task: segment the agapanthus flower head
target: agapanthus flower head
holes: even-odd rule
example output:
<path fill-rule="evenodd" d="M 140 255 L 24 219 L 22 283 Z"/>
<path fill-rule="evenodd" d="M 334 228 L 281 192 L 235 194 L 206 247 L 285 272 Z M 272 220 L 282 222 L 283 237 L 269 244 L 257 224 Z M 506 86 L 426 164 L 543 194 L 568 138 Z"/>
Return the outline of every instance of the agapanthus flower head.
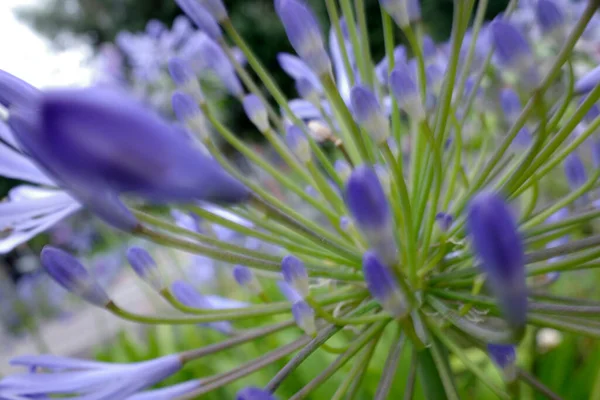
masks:
<path fill-rule="evenodd" d="M 159 291 L 165 289 L 165 285 L 155 260 L 153 258 L 145 249 L 137 246 L 132 246 L 127 251 L 127 260 L 137 275 L 150 285 L 154 290 Z"/>
<path fill-rule="evenodd" d="M 183 275 L 195 284 L 179 280 L 159 295 L 174 312 L 142 316 L 110 300 L 79 264 L 64 285 L 123 319 L 151 324 L 209 326 L 228 335 L 218 343 L 180 353 L 182 363 L 253 341 L 283 344 L 230 370 L 172 387 L 127 395 L 129 399 L 197 398 L 266 367 L 285 365 L 267 381 L 237 393 L 240 400 L 272 400 L 283 384 L 313 352 L 342 353 L 311 365 L 312 382 L 300 387 L 293 398 L 318 398 L 317 386 L 344 379 L 333 397 L 359 396 L 365 373 L 381 372 L 374 398 L 389 398 L 397 364 L 405 372 L 410 361 L 426 397 L 481 397 L 478 388 L 463 389 L 471 373 L 499 398 L 510 398 L 519 379 L 537 389 L 543 388 L 532 372 L 516 369 L 514 353 L 529 325 L 599 338 L 600 329 L 588 320 L 600 305 L 576 295 L 547 296 L 548 284 L 559 276 L 565 283 L 570 271 L 595 269 L 599 239 L 590 223 L 598 218 L 597 171 L 580 174 L 598 130 L 598 73 L 584 73 L 600 59 L 596 49 L 600 28 L 596 0 L 568 5 L 555 0 L 523 2 L 488 23 L 485 2 L 456 1 L 451 39 L 437 44 L 423 33 L 417 0 L 382 0 L 385 56 L 373 67 L 372 20 L 361 2 L 327 1 L 331 24 L 324 35 L 305 0 L 275 0 L 275 9 L 297 54 L 278 54 L 279 65 L 295 84 L 300 98 L 287 100 L 275 74 L 256 56 L 227 15 L 222 0 L 178 0 L 200 29 L 194 31 L 185 18 L 169 29 L 152 22 L 144 33 L 119 33 L 117 41 L 131 68 L 132 87 L 146 99 L 143 106 L 123 92 L 95 89 L 40 92 L 9 75 L 0 74 L 0 103 L 9 123 L 0 126 L 0 174 L 32 183 L 12 189 L 0 206 L 0 252 L 8 250 L 84 206 L 131 234 L 187 254 Z M 226 96 L 239 103 L 269 146 L 246 143 L 214 105 Z M 102 398 L 86 386 L 81 393 L 59 385 L 62 391 L 28 392 L 29 375 L 11 396 L 20 398 L 72 396 Z M 470 352 L 488 343 L 491 358 L 504 370 L 505 382 L 491 381 Z M 205 293 L 236 284 L 254 294 L 254 305 Z M 199 78 L 217 78 L 225 89 L 200 94 Z M 156 265 L 143 257 L 132 261 L 145 279 Z M 122 203 L 131 199 L 144 201 L 143 210 L 132 212 Z M 396 46 L 393 21 L 407 38 L 406 46 Z M 177 116 L 184 124 L 164 120 L 148 105 L 158 105 L 162 115 Z M 26 280 L 20 288 L 27 301 L 36 290 Z M 112 390 L 113 382 L 94 380 L 95 390 Z M 224 285 L 214 283 L 218 270 L 229 271 Z M 134 384 L 158 383 L 148 372 Z M 469 373 L 456 375 L 455 355 Z M 559 21 L 550 4 L 567 9 Z M 268 292 L 274 282 L 284 296 Z M 236 361 L 255 352 L 237 351 Z M 120 368 L 116 382 L 132 370 Z M 564 162 L 568 174 L 555 174 Z M 103 366 L 101 376 L 116 376 Z M 246 328 L 233 331 L 232 320 Z M 235 150 L 224 152 L 223 139 Z M 59 277 L 71 270 L 55 268 Z M 164 106 L 172 97 L 174 110 Z"/>
<path fill-rule="evenodd" d="M 272 395 L 269 391 L 255 387 L 246 387 L 237 393 L 236 400 L 276 400 L 275 396 Z"/>
<path fill-rule="evenodd" d="M 48 275 L 68 291 L 96 306 L 101 307 L 107 306 L 111 301 L 107 294 L 100 286 L 96 280 L 77 259 L 64 251 L 50 246 L 45 246 L 40 255 L 42 265 Z"/>
<path fill-rule="evenodd" d="M 523 327 L 526 321 L 527 307 L 527 288 L 525 279 L 524 256 L 523 244 L 512 212 L 500 194 L 491 192 L 483 192 L 478 194 L 471 200 L 467 218 L 467 225 L 475 253 L 480 260 L 481 269 L 487 276 L 487 280 L 499 301 L 505 317 L 510 324 L 516 327 Z"/>
<path fill-rule="evenodd" d="M 289 40 L 296 52 L 317 75 L 329 74 L 331 70 L 331 61 L 325 49 L 321 32 L 317 21 L 307 4 L 297 0 L 276 0 L 276 9 L 287 34 Z"/>

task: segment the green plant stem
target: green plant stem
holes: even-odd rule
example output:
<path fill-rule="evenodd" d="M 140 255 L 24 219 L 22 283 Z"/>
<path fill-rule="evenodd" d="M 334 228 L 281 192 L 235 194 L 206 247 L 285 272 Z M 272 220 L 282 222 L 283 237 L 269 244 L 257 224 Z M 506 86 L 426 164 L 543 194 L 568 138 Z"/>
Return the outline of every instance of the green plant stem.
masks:
<path fill-rule="evenodd" d="M 112 313 L 120 318 L 135 322 L 146 324 L 169 324 L 174 325 L 197 324 L 224 321 L 235 321 L 257 317 L 261 317 L 282 314 L 290 311 L 291 305 L 287 304 L 284 305 L 280 304 L 262 305 L 237 309 L 228 309 L 220 310 L 201 315 L 187 317 L 153 316 L 149 316 L 137 314 L 124 309 L 111 301 L 105 308 Z M 341 293 L 334 296 L 328 296 L 319 300 L 319 304 L 324 305 L 334 304 L 338 302 L 353 299 L 357 297 L 355 293 Z"/>
<path fill-rule="evenodd" d="M 361 335 L 357 337 L 345 353 L 339 356 L 335 361 L 330 364 L 315 378 L 303 386 L 301 390 L 291 397 L 290 400 L 298 400 L 304 398 L 329 378 L 352 358 L 382 331 L 386 326 L 388 321 L 380 321 L 367 328 Z"/>

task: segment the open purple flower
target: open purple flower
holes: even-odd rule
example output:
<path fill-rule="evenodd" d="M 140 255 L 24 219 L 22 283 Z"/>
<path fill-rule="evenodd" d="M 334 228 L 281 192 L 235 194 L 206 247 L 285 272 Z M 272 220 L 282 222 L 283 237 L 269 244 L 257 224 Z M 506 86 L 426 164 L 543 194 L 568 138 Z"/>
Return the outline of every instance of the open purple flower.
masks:
<path fill-rule="evenodd" d="M 9 122 L 22 146 L 48 174 L 70 193 L 109 224 L 124 229 L 132 229 L 138 222 L 120 200 L 119 196 L 125 193 L 153 201 L 175 201 L 186 202 L 198 200 L 229 203 L 246 199 L 249 193 L 245 187 L 222 170 L 218 164 L 195 147 L 184 137 L 175 133 L 173 126 L 123 93 L 101 89 L 67 89 L 45 92 L 38 103 L 11 113 Z"/>
<path fill-rule="evenodd" d="M 176 373 L 182 367 L 182 361 L 178 355 L 170 355 L 148 361 L 128 364 L 117 364 L 82 360 L 71 358 L 48 355 L 24 356 L 13 359 L 11 364 L 29 368 L 32 372 L 10 375 L 0 380 L 0 393 L 4 398 L 19 399 L 40 398 L 40 396 L 82 396 L 77 398 L 112 399 L 128 399 L 132 396 Z M 134 399 L 157 399 L 161 397 L 142 397 L 134 397 Z"/>

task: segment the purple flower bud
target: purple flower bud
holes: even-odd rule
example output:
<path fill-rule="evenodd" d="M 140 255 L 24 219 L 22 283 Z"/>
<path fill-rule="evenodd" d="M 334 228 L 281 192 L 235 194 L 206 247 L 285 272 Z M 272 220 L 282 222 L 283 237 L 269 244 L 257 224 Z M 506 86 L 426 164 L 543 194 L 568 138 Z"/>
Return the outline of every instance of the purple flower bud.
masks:
<path fill-rule="evenodd" d="M 377 99 L 371 90 L 362 85 L 357 85 L 352 88 L 350 95 L 352 110 L 357 123 L 372 136 L 376 144 L 382 144 L 390 135 L 390 130 L 388 118 L 384 114 L 382 109 Z"/>
<path fill-rule="evenodd" d="M 310 161 L 311 157 L 311 152 L 310 145 L 307 139 L 302 130 L 298 127 L 294 125 L 290 125 L 286 131 L 286 141 L 290 149 L 294 154 L 301 162 L 306 163 Z"/>
<path fill-rule="evenodd" d="M 368 231 L 377 231 L 382 229 L 390 223 L 390 211 L 387 198 L 375 171 L 367 166 L 363 165 L 356 168 L 352 173 L 346 185 L 345 200 L 350 212 L 361 230 Z"/>
<path fill-rule="evenodd" d="M 480 260 L 480 267 L 487 275 L 487 280 L 499 302 L 500 307 L 507 321 L 514 327 L 522 327 L 526 324 L 527 302 L 527 292 L 524 263 L 524 252 L 522 240 L 517 230 L 517 224 L 508 206 L 499 194 L 488 192 L 481 192 L 473 197 L 469 205 L 467 220 L 467 227 L 471 237 L 474 252 Z"/>
<path fill-rule="evenodd" d="M 228 18 L 227 12 L 222 0 L 199 0 L 201 5 L 218 21 L 221 22 Z"/>
<path fill-rule="evenodd" d="M 200 102 L 204 101 L 202 91 L 200 85 L 196 76 L 186 61 L 177 57 L 172 57 L 168 63 L 168 67 L 171 77 L 176 85 L 184 91 L 193 96 L 196 100 Z"/>
<path fill-rule="evenodd" d="M 23 113 L 11 113 L 9 123 L 24 150 L 49 174 L 75 197 L 108 223 L 122 229 L 131 229 L 138 223 L 117 197 L 124 192 L 157 202 L 202 200 L 227 203 L 240 201 L 248 197 L 248 189 L 221 169 L 218 163 L 190 144 L 188 139 L 178 134 L 170 123 L 122 92 L 93 88 L 56 90 L 43 93 L 39 107 Z"/>
<path fill-rule="evenodd" d="M 435 43 L 432 38 L 428 35 L 423 36 L 423 54 L 425 61 L 430 60 L 435 57 L 435 56 L 437 52 L 437 48 Z"/>
<path fill-rule="evenodd" d="M 346 232 L 348 231 L 350 227 L 352 222 L 350 218 L 346 216 L 341 216 L 339 224 L 341 229 Z"/>
<path fill-rule="evenodd" d="M 149 253 L 145 249 L 135 246 L 129 248 L 126 255 L 129 263 L 137 275 L 143 280 L 148 283 L 151 287 L 157 291 L 164 290 L 165 286 L 159 270 L 155 261 Z"/>
<path fill-rule="evenodd" d="M 236 396 L 236 400 L 277 400 L 269 391 L 254 387 L 247 387 L 238 392 Z"/>
<path fill-rule="evenodd" d="M 309 295 L 309 285 L 307 272 L 303 262 L 293 255 L 288 255 L 283 258 L 281 265 L 283 276 L 286 283 L 287 283 L 303 298 Z"/>
<path fill-rule="evenodd" d="M 245 288 L 249 290 L 253 293 L 260 293 L 262 290 L 259 283 L 251 269 L 241 265 L 236 265 L 233 270 L 233 274 L 234 278 L 238 285 Z"/>
<path fill-rule="evenodd" d="M 315 312 L 307 303 L 303 301 L 299 301 L 292 305 L 292 314 L 297 325 L 308 335 L 313 335 L 316 333 L 316 329 Z"/>
<path fill-rule="evenodd" d="M 191 128 L 190 125 L 195 125 L 193 121 L 201 120 L 203 126 L 203 115 L 196 101 L 192 97 L 185 93 L 179 91 L 175 91 L 172 96 L 172 107 L 175 114 L 179 121 Z"/>
<path fill-rule="evenodd" d="M 209 299 L 199 293 L 193 286 L 186 282 L 182 281 L 175 281 L 171 287 L 172 292 L 176 299 L 185 306 L 200 309 L 213 309 L 215 308 Z M 220 332 L 228 334 L 232 333 L 233 329 L 230 322 L 226 321 L 222 321 L 218 322 L 214 322 L 207 324 L 207 325 Z"/>
<path fill-rule="evenodd" d="M 443 81 L 444 73 L 443 69 L 437 64 L 431 64 L 426 67 L 426 71 L 427 87 L 432 89 L 434 95 L 439 95 Z"/>
<path fill-rule="evenodd" d="M 378 64 L 375 69 L 376 74 L 380 82 L 384 85 L 388 85 L 389 75 L 388 77 L 389 61 L 386 55 Z M 403 45 L 398 45 L 394 50 L 394 65 L 401 63 L 406 63 L 407 61 L 406 49 Z"/>
<path fill-rule="evenodd" d="M 576 81 L 574 89 L 577 94 L 585 93 L 591 91 L 594 87 L 600 83 L 600 66 L 596 67 L 587 73 L 582 77 Z"/>
<path fill-rule="evenodd" d="M 154 39 L 158 39 L 167 29 L 167 28 L 161 21 L 154 19 L 150 19 L 146 25 L 146 29 L 145 30 L 148 35 Z"/>
<path fill-rule="evenodd" d="M 174 0 L 184 12 L 194 23 L 199 29 L 209 35 L 212 39 L 217 40 L 222 37 L 222 32 L 215 18 L 197 0 Z"/>
<path fill-rule="evenodd" d="M 379 0 L 381 5 L 390 15 L 401 28 L 408 26 L 411 22 L 415 22 L 421 18 L 421 12 L 419 0 Z"/>
<path fill-rule="evenodd" d="M 446 232 L 449 230 L 453 222 L 453 218 L 450 214 L 443 212 L 441 212 L 437 214 L 435 218 L 441 231 Z"/>
<path fill-rule="evenodd" d="M 524 35 L 513 25 L 501 19 L 496 19 L 490 25 L 491 38 L 495 49 L 495 54 L 500 62 L 505 66 L 512 67 L 519 71 L 526 71 L 534 65 L 533 55 L 530 47 Z"/>
<path fill-rule="evenodd" d="M 199 69 L 207 69 L 211 71 L 217 76 L 228 91 L 233 95 L 241 99 L 244 94 L 244 90 L 238 78 L 234 67 L 221 47 L 215 40 L 204 34 L 200 33 L 190 38 L 191 63 L 197 62 Z"/>
<path fill-rule="evenodd" d="M 367 251 L 363 257 L 363 266 L 364 278 L 370 293 L 380 304 L 384 310 L 396 318 L 402 318 L 410 312 L 410 308 L 407 299 L 395 277 L 383 263 L 375 252 L 371 251 Z"/>
<path fill-rule="evenodd" d="M 247 116 L 260 132 L 266 132 L 269 128 L 269 124 L 268 115 L 265 107 L 261 100 L 257 96 L 253 94 L 248 94 L 243 100 L 243 107 L 245 112 Z"/>
<path fill-rule="evenodd" d="M 297 302 L 303 300 L 303 299 L 293 287 L 286 282 L 284 281 L 278 280 L 276 283 L 280 291 L 288 301 L 293 304 Z"/>
<path fill-rule="evenodd" d="M 40 94 L 38 90 L 26 82 L 0 69 L 0 104 L 6 108 L 13 106 L 28 106 L 38 98 Z"/>
<path fill-rule="evenodd" d="M 106 293 L 78 260 L 69 254 L 57 248 L 50 246 L 45 246 L 40 254 L 42 266 L 51 278 L 67 290 L 94 305 L 104 308 L 111 301 Z"/>
<path fill-rule="evenodd" d="M 509 88 L 505 88 L 500 91 L 500 104 L 503 111 L 507 120 L 511 123 L 518 117 L 522 110 L 522 105 L 517 93 L 513 89 Z"/>
<path fill-rule="evenodd" d="M 352 172 L 352 169 L 348 162 L 342 159 L 337 159 L 334 164 L 334 168 L 336 172 L 342 181 L 345 182 L 349 177 Z"/>
<path fill-rule="evenodd" d="M 317 75 L 322 75 L 329 74 L 331 70 L 331 61 L 325 49 L 322 37 L 318 23 L 313 14 L 306 4 L 296 0 L 278 0 L 277 12 L 283 24 L 289 40 L 296 52 Z"/>
<path fill-rule="evenodd" d="M 304 99 L 308 101 L 312 104 L 319 104 L 320 97 L 319 93 L 313 84 L 310 79 L 305 78 L 301 78 L 296 80 L 296 89 L 299 95 Z"/>
<path fill-rule="evenodd" d="M 487 348 L 490 358 L 503 372 L 506 380 L 513 381 L 516 377 L 516 370 L 515 366 L 516 358 L 516 350 L 514 345 L 496 344 L 488 344 Z"/>
<path fill-rule="evenodd" d="M 396 99 L 399 107 L 408 113 L 410 117 L 420 121 L 425 118 L 425 113 L 421 101 L 416 81 L 414 78 L 408 65 L 404 63 L 398 63 L 390 75 L 389 82 L 392 93 Z"/>
<path fill-rule="evenodd" d="M 567 180 L 571 189 L 575 190 L 582 186 L 587 180 L 587 175 L 584 164 L 582 160 L 576 152 L 571 152 L 566 158 L 564 162 L 564 169 Z"/>
<path fill-rule="evenodd" d="M 542 33 L 549 34 L 553 31 L 562 27 L 565 20 L 565 15 L 559 6 L 552 0 L 538 0 L 536 6 L 536 17 Z"/>

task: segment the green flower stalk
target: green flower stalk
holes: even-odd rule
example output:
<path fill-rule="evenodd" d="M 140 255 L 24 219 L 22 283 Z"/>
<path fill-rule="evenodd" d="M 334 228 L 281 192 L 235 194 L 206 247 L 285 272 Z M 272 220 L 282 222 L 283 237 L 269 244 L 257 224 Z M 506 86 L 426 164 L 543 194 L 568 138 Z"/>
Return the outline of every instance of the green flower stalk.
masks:
<path fill-rule="evenodd" d="M 600 173 L 583 145 L 599 128 L 600 81 L 588 73 L 580 83 L 573 66 L 591 58 L 579 45 L 597 21 L 600 0 L 589 0 L 569 18 L 554 0 L 519 6 L 512 0 L 504 14 L 488 24 L 483 19 L 488 1 L 456 1 L 450 42 L 435 44 L 423 34 L 419 3 L 411 0 L 380 1 L 386 48 L 386 58 L 375 66 L 369 47 L 364 2 L 326 1 L 331 24 L 328 41 L 307 3 L 300 0 L 275 0 L 274 7 L 298 56 L 281 54 L 280 65 L 296 82 L 299 98 L 289 100 L 235 28 L 220 0 L 177 2 L 202 32 L 197 51 L 178 54 L 168 64 L 174 83 L 173 107 L 186 132 L 182 133 L 122 99 L 111 106 L 100 104 L 105 94 L 91 91 L 72 96 L 38 92 L 12 77 L 1 76 L 0 101 L 8 110 L 10 127 L 32 161 L 64 190 L 115 227 L 155 243 L 235 265 L 231 277 L 244 291 L 247 307 L 221 308 L 184 301 L 154 274 L 156 265 L 139 249 L 130 254 L 130 263 L 182 316 L 138 315 L 110 300 L 80 265 L 74 273 L 58 257 L 46 266 L 66 288 L 123 319 L 146 324 L 206 324 L 227 321 L 229 339 L 178 355 L 182 363 L 290 329 L 297 338 L 254 359 L 240 359 L 237 368 L 201 378 L 178 398 L 192 400 L 284 359 L 286 365 L 268 382 L 257 382 L 238 393 L 238 399 L 274 399 L 282 396 L 278 388 L 316 351 L 335 355 L 290 399 L 317 398 L 334 373 L 344 371 L 348 376 L 332 395 L 334 399 L 358 397 L 367 371 L 381 375 L 376 392 L 360 396 L 379 399 L 399 397 L 391 389 L 399 359 L 409 353 L 410 369 L 404 399 L 414 398 L 417 381 L 427 399 L 464 399 L 452 361 L 456 359 L 499 399 L 516 398 L 521 383 L 558 398 L 518 362 L 519 347 L 527 331 L 545 327 L 599 340 L 600 328 L 594 318 L 600 310 L 600 303 L 578 296 L 556 297 L 539 287 L 540 275 L 550 282 L 569 279 L 569 272 L 598 268 L 600 235 L 583 227 L 600 216 L 597 198 Z M 282 162 L 278 163 L 249 147 L 210 109 L 194 68 L 201 60 L 216 73 Z M 179 207 L 212 227 L 207 232 L 190 225 L 178 226 L 158 212 L 131 208 L 129 197 Z M 493 380 L 470 355 L 471 348 L 486 351 L 505 379 Z M 221 152 L 217 141 L 224 140 L 248 159 L 252 172 L 242 171 Z M 559 31 L 552 43 L 555 56 L 539 50 L 533 40 L 538 33 Z M 0 382 L 0 391 L 31 398 L 26 386 L 9 378 Z M 409 42 L 408 49 L 394 43 L 394 29 L 401 30 Z M 90 134 L 95 147 L 74 135 L 73 125 Z M 277 281 L 282 295 L 272 299 L 266 288 Z M 111 198 L 94 197 L 93 184 L 99 184 Z M 241 65 L 230 44 L 242 50 L 248 65 Z M 329 157 L 320 146 L 329 140 L 336 149 Z M 380 348 L 388 355 L 384 364 L 373 361 Z M 146 138 L 130 132 L 140 127 L 153 133 Z M 66 387 L 49 394 L 82 394 Z M 238 238 L 213 234 L 224 227 Z M 57 137 L 52 149 L 64 149 L 57 154 L 43 147 Z M 162 148 L 166 151 L 155 160 L 148 154 Z M 263 246 L 246 246 L 248 239 L 258 240 Z M 70 115 L 70 109 L 80 110 L 86 118 Z M 104 130 L 90 126 L 100 120 Z M 532 19 L 526 30 L 522 19 Z"/>

